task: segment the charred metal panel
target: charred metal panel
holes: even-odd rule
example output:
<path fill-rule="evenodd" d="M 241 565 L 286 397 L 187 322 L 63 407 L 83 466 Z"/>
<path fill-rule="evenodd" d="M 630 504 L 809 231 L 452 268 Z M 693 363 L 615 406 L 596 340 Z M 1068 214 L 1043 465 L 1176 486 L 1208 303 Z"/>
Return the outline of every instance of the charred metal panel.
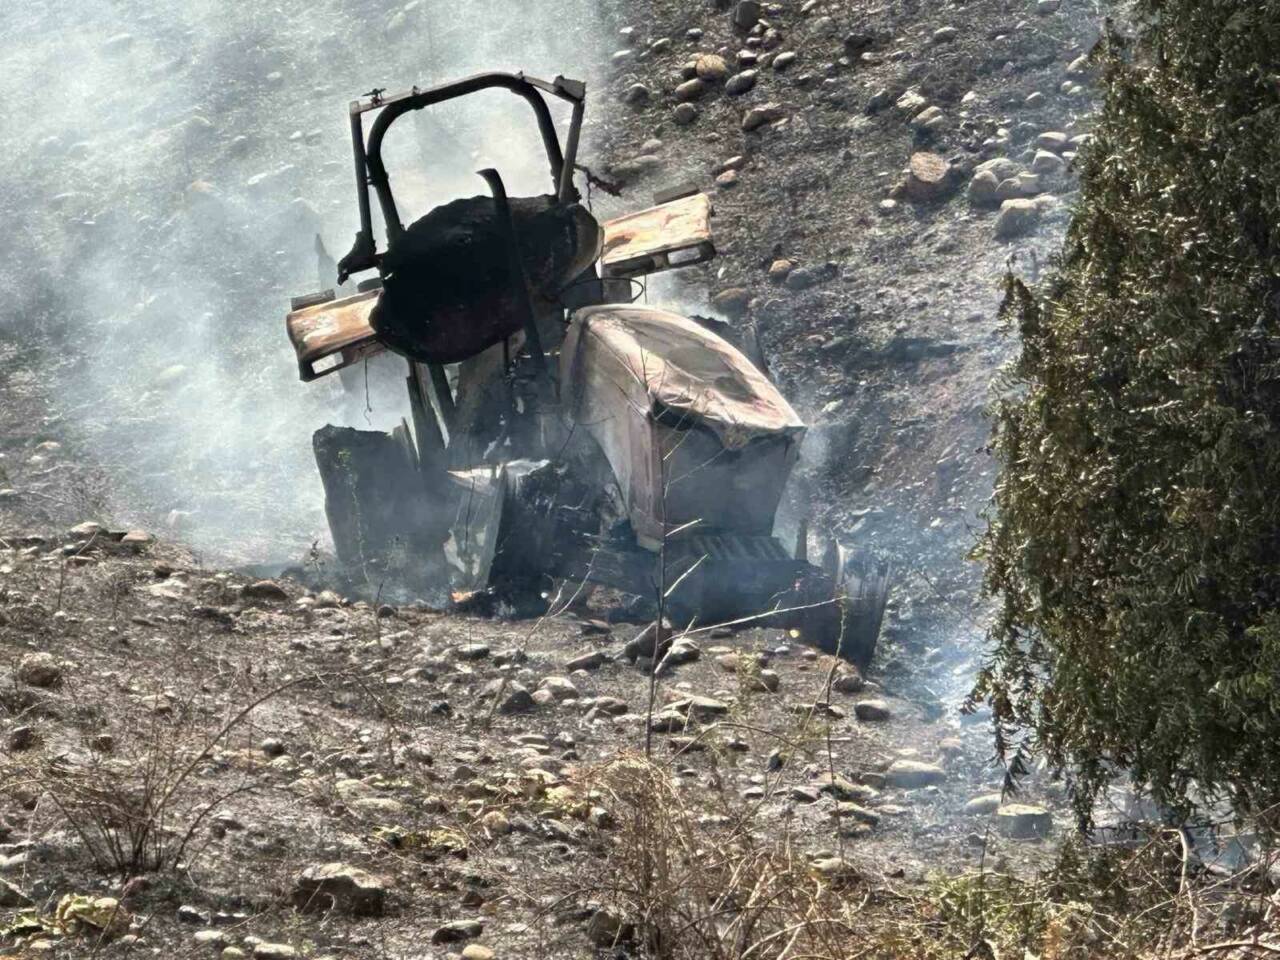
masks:
<path fill-rule="evenodd" d="M 378 297 L 375 291 L 346 298 L 319 302 L 293 310 L 287 317 L 287 330 L 296 354 L 302 381 L 310 381 L 355 363 L 385 349 L 378 341 L 368 319 Z"/>
<path fill-rule="evenodd" d="M 604 225 L 604 251 L 602 261 L 604 275 L 612 277 L 635 277 L 707 261 L 715 256 L 710 227 L 711 203 L 708 195 L 700 193 L 608 221 Z"/>
<path fill-rule="evenodd" d="M 671 530 L 682 527 L 698 533 L 717 531 L 769 536 L 782 488 L 795 461 L 805 426 L 775 386 L 734 346 L 690 320 L 655 308 L 632 306 L 594 306 L 575 313 L 561 355 L 561 388 L 567 414 L 599 442 L 618 481 L 638 541 L 654 550 Z"/>

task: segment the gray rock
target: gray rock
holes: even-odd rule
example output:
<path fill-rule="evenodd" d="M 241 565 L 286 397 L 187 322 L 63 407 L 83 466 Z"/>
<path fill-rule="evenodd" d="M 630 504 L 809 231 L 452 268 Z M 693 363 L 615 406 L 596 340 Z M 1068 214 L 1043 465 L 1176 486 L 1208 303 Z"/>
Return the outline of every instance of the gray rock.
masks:
<path fill-rule="evenodd" d="M 732 287 L 718 293 L 711 299 L 711 304 L 714 309 L 724 314 L 731 319 L 742 319 L 746 315 L 751 298 L 751 292 L 747 288 L 739 287 Z"/>
<path fill-rule="evenodd" d="M 1067 167 L 1067 162 L 1058 154 L 1045 150 L 1037 150 L 1031 165 L 1031 171 L 1036 174 L 1053 176 L 1063 173 Z"/>
<path fill-rule="evenodd" d="M 1001 805 L 995 812 L 994 823 L 999 831 L 1007 837 L 1015 839 L 1047 838 L 1052 829 L 1052 815 L 1047 809 L 1035 805 L 1014 803 Z"/>
<path fill-rule="evenodd" d="M 1001 806 L 1002 798 L 1001 793 L 990 793 L 971 798 L 963 808 L 964 814 L 973 816 L 988 815 L 995 812 Z"/>
<path fill-rule="evenodd" d="M 1013 239 L 1033 231 L 1039 223 L 1041 215 L 1041 206 L 1031 199 L 1012 199 L 1004 201 L 996 220 L 994 230 L 997 239 Z"/>
<path fill-rule="evenodd" d="M 676 99 L 683 102 L 687 102 L 699 99 L 707 92 L 707 86 L 706 82 L 700 79 L 695 78 L 686 81 L 678 86 L 675 91 Z"/>
<path fill-rule="evenodd" d="M 539 684 L 539 689 L 547 691 L 555 701 L 559 702 L 578 698 L 580 694 L 577 688 L 568 678 L 560 676 L 548 676 Z"/>
<path fill-rule="evenodd" d="M 681 103 L 673 110 L 673 119 L 679 125 L 686 126 L 694 122 L 698 116 L 698 109 L 691 103 Z"/>
<path fill-rule="evenodd" d="M 905 789 L 916 789 L 940 783 L 946 780 L 946 771 L 937 765 L 913 760 L 897 760 L 890 765 L 885 774 L 887 783 L 894 787 Z"/>
<path fill-rule="evenodd" d="M 915 90 L 908 90 L 895 101 L 895 108 L 910 119 L 925 109 L 928 105 L 927 99 Z"/>
<path fill-rule="evenodd" d="M 528 689 L 516 682 L 511 682 L 508 687 L 508 692 L 497 708 L 500 714 L 507 715 L 529 712 L 536 707 L 536 703 Z"/>
<path fill-rule="evenodd" d="M 922 202 L 937 199 L 945 193 L 949 184 L 949 165 L 943 157 L 935 153 L 917 152 L 910 159 L 904 186 L 907 196 L 913 200 Z"/>
<path fill-rule="evenodd" d="M 749 30 L 760 20 L 763 14 L 762 4 L 756 0 L 740 0 L 733 9 L 733 24 L 740 29 Z"/>
<path fill-rule="evenodd" d="M 287 944 L 264 942 L 258 942 L 252 946 L 253 951 L 252 956 L 257 960 L 288 960 L 297 956 L 295 948 Z"/>
<path fill-rule="evenodd" d="M 437 945 L 442 944 L 456 943 L 477 937 L 483 932 L 483 923 L 478 920 L 459 920 L 447 923 L 438 928 L 432 935 L 432 942 Z"/>
<path fill-rule="evenodd" d="M 877 722 L 890 720 L 891 712 L 886 701 L 879 699 L 872 699 L 859 702 L 855 705 L 855 715 L 859 720 L 867 722 Z"/>
<path fill-rule="evenodd" d="M 17 679 L 21 682 L 34 687 L 49 688 L 60 685 L 63 679 L 63 668 L 53 656 L 46 652 L 28 654 L 19 662 L 16 672 Z"/>
<path fill-rule="evenodd" d="M 976 206 L 994 206 L 998 204 L 998 194 L 1000 182 L 994 173 L 987 171 L 982 171 L 974 175 L 970 182 L 967 193 L 969 201 Z"/>
<path fill-rule="evenodd" d="M 289 599 L 288 594 L 280 584 L 272 580 L 261 580 L 246 585 L 241 588 L 241 595 L 244 599 L 251 600 L 283 602 Z"/>
<path fill-rule="evenodd" d="M 355 916 L 377 916 L 383 913 L 390 881 L 345 863 L 333 862 L 307 868 L 296 878 L 291 897 L 292 903 L 300 909 L 333 910 Z"/>
<path fill-rule="evenodd" d="M 651 92 L 649 88 L 641 83 L 635 83 L 628 87 L 624 93 L 622 98 L 625 103 L 633 105 L 640 105 L 648 102 L 651 96 Z"/>
<path fill-rule="evenodd" d="M 11 730 L 8 736 L 8 747 L 11 751 L 19 752 L 31 749 L 37 743 L 37 736 L 34 728 L 28 725 L 22 725 Z"/>
<path fill-rule="evenodd" d="M 784 71 L 794 64 L 797 58 L 797 54 L 793 51 L 786 51 L 778 54 L 773 60 L 772 67 L 775 71 L 781 72 Z"/>
<path fill-rule="evenodd" d="M 934 31 L 931 39 L 934 44 L 942 44 L 954 42 L 959 34 L 959 29 L 953 26 L 944 26 Z"/>
<path fill-rule="evenodd" d="M 748 69 L 740 72 L 729 78 L 724 89 L 727 94 L 735 96 L 743 94 L 755 87 L 759 71 Z"/>
<path fill-rule="evenodd" d="M 598 669 L 609 661 L 604 652 L 594 651 L 568 661 L 565 665 L 565 669 L 571 673 L 576 670 L 583 670 L 592 671 Z"/>
<path fill-rule="evenodd" d="M 698 56 L 695 62 L 695 71 L 697 78 L 709 82 L 720 82 L 728 76 L 728 66 L 723 57 L 713 54 L 703 54 Z"/>
<path fill-rule="evenodd" d="M 1051 131 L 1042 133 L 1038 136 L 1035 142 L 1035 149 L 1049 151 L 1058 154 L 1062 153 L 1070 143 L 1070 138 L 1064 133 Z"/>
<path fill-rule="evenodd" d="M 744 132 L 751 132 L 783 118 L 785 114 L 780 104 L 772 102 L 750 109 L 742 119 L 742 128 Z"/>

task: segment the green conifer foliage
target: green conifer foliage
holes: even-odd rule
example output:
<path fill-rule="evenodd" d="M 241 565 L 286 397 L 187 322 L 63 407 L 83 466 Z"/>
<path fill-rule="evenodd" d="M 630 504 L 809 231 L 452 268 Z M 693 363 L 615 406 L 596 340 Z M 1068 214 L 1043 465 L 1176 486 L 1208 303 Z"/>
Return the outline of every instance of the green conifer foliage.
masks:
<path fill-rule="evenodd" d="M 976 552 L 998 605 L 991 655 L 974 692 L 993 705 L 1002 751 L 1024 730 L 1054 765 L 1072 772 L 1080 814 L 1121 767 L 1163 802 L 1179 807 L 1206 794 L 1230 796 L 1241 808 L 1261 813 L 1280 802 L 1280 0 L 1138 0 L 1136 38 L 1111 37 L 1094 54 L 1106 97 L 1091 143 L 1078 158 L 1083 188 L 1057 272 L 1043 290 L 1034 293 L 1010 277 L 1004 311 L 1022 340 L 993 411 L 993 449 L 1001 467 L 989 527 Z"/>

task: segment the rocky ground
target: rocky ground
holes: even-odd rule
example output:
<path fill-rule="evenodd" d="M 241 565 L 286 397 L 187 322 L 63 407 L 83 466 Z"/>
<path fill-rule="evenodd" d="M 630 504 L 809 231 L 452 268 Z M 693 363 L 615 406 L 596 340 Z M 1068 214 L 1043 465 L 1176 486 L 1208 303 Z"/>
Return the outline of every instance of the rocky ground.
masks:
<path fill-rule="evenodd" d="M 0 545 L 0 644 L 5 652 L 0 808 L 0 884 L 7 940 L 19 953 L 200 956 L 436 957 L 470 946 L 465 956 L 579 956 L 631 942 L 626 927 L 659 910 L 631 881 L 633 847 L 663 835 L 645 816 L 651 804 L 667 804 L 668 856 L 683 856 L 682 844 L 789 854 L 788 884 L 808 885 L 813 898 L 875 896 L 905 911 L 938 866 L 1027 870 L 1068 825 L 1052 789 L 998 809 L 1002 775 L 990 766 L 988 730 L 909 699 L 889 678 L 871 680 L 770 630 L 712 630 L 675 641 L 658 672 L 652 707 L 641 625 L 607 625 L 585 610 L 515 624 L 472 619 L 421 609 L 390 609 L 205 569 L 179 549 L 85 525 L 54 541 L 6 535 Z M 667 908 L 702 933 L 709 923 L 695 887 L 706 879 L 685 862 Z M 907 925 L 901 945 L 935 934 Z"/>
<path fill-rule="evenodd" d="M 657 187 L 688 181 L 714 191 L 718 260 L 684 272 L 674 294 L 694 312 L 712 311 L 757 329 L 775 377 L 813 427 L 792 511 L 813 513 L 819 527 L 893 553 L 908 573 L 932 571 L 947 594 L 967 583 L 961 560 L 992 479 L 983 414 L 992 375 L 1013 348 L 998 319 L 1003 274 L 1010 267 L 1031 280 L 1057 252 L 1075 188 L 1070 162 L 1086 138 L 1094 100 L 1084 59 L 1101 26 L 1097 5 L 1076 0 L 983 0 L 943 4 L 835 2 L 709 5 L 658 1 L 622 30 L 604 110 L 595 108 L 612 174 L 640 199 Z"/>
<path fill-rule="evenodd" d="M 110 474 L 94 465 L 129 458 L 127 444 L 103 456 L 104 434 L 87 435 L 52 384 L 75 378 L 77 358 L 0 328 L 0 931 L 9 954 L 401 958 L 605 956 L 646 948 L 682 957 L 778 956 L 798 919 L 833 918 L 804 928 L 814 955 L 920 956 L 955 946 L 937 915 L 921 906 L 936 880 L 979 865 L 1029 876 L 1070 826 L 1060 789 L 1033 778 L 1019 804 L 998 811 L 1003 772 L 990 763 L 990 729 L 958 710 L 980 656 L 981 610 L 965 555 L 992 476 L 981 413 L 993 372 L 1011 349 L 995 315 L 1007 263 L 1033 278 L 1058 247 L 1075 186 L 1070 170 L 1093 103 L 1084 55 L 1097 31 L 1100 11 L 1080 0 L 981 0 L 943 5 L 811 0 L 772 4 L 648 0 L 608 14 L 618 44 L 581 70 L 609 78 L 594 87 L 585 161 L 625 187 L 624 198 L 591 197 L 603 215 L 644 205 L 653 191 L 688 179 L 714 192 L 718 260 L 652 284 L 648 297 L 756 329 L 775 377 L 813 427 L 782 526 L 787 534 L 805 512 L 819 529 L 891 554 L 900 568 L 880 656 L 867 679 L 771 630 L 707 631 L 678 641 L 657 674 L 636 651 L 643 624 L 608 624 L 590 607 L 523 622 L 484 621 L 420 608 L 392 609 L 217 569 L 179 545 L 181 527 L 128 535 L 74 522 L 113 514 Z"/>

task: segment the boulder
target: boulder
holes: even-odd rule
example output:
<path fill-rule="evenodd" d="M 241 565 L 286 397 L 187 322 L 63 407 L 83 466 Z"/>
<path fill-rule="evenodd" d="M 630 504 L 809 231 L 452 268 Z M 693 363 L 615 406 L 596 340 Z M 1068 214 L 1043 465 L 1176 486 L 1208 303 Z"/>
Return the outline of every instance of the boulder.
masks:
<path fill-rule="evenodd" d="M 1022 166 L 1015 161 L 1006 157 L 998 157 L 979 164 L 974 168 L 975 175 L 990 172 L 998 182 L 1015 177 L 1022 172 Z"/>
<path fill-rule="evenodd" d="M 604 665 L 608 659 L 605 654 L 599 651 L 594 651 L 569 660 L 565 665 L 565 669 L 571 673 L 577 670 L 583 670 L 592 671 L 598 669 Z"/>
<path fill-rule="evenodd" d="M 997 238 L 1005 240 L 1017 238 L 1033 231 L 1040 221 L 1041 207 L 1032 199 L 1011 199 L 1003 202 L 995 223 L 994 231 Z"/>
<path fill-rule="evenodd" d="M 754 88 L 757 82 L 758 72 L 753 69 L 746 69 L 732 76 L 726 83 L 725 90 L 727 94 L 735 96 L 744 94 Z"/>
<path fill-rule="evenodd" d="M 967 193 L 969 201 L 976 206 L 994 206 L 998 204 L 998 194 L 1000 182 L 994 173 L 986 170 L 975 174 L 970 182 Z"/>
<path fill-rule="evenodd" d="M 1052 815 L 1046 808 L 1029 804 L 1012 803 L 1001 805 L 995 812 L 994 822 L 997 828 L 1004 836 L 1014 839 L 1040 839 L 1048 836 L 1052 829 Z"/>
<path fill-rule="evenodd" d="M 899 97 L 895 103 L 896 109 L 910 119 L 922 111 L 929 105 L 925 97 L 915 90 L 908 90 Z"/>
<path fill-rule="evenodd" d="M 763 14 L 762 4 L 756 0 L 739 0 L 733 10 L 733 24 L 741 30 L 749 30 L 760 20 Z"/>
<path fill-rule="evenodd" d="M 946 779 L 946 772 L 940 766 L 919 761 L 902 759 L 894 761 L 886 771 L 886 780 L 890 786 L 905 789 L 916 789 L 940 783 Z"/>
<path fill-rule="evenodd" d="M 52 655 L 46 652 L 27 654 L 18 664 L 16 675 L 19 681 L 33 687 L 46 688 L 56 687 L 61 684 L 64 675 L 62 667 Z"/>
<path fill-rule="evenodd" d="M 1037 150 L 1031 165 L 1031 171 L 1035 174 L 1052 176 L 1060 174 L 1066 170 L 1067 162 L 1056 153 L 1046 150 Z"/>
<path fill-rule="evenodd" d="M 477 937 L 483 932 L 483 923 L 478 920 L 458 920 L 447 923 L 436 929 L 432 936 L 432 943 L 439 945 L 459 942 Z"/>
<path fill-rule="evenodd" d="M 694 122 L 698 116 L 698 109 L 691 103 L 685 102 L 678 105 L 673 112 L 673 119 L 679 125 L 686 126 Z"/>
<path fill-rule="evenodd" d="M 272 580 L 261 580 L 246 585 L 241 588 L 241 597 L 247 600 L 272 601 L 280 602 L 289 600 L 288 594 L 280 584 Z"/>
<path fill-rule="evenodd" d="M 887 702 L 881 699 L 872 699 L 859 702 L 855 706 L 855 715 L 860 721 L 869 722 L 880 722 L 890 720 L 891 712 Z"/>
<path fill-rule="evenodd" d="M 718 82 L 724 80 L 728 75 L 728 67 L 724 58 L 714 54 L 703 54 L 698 56 L 695 62 L 695 71 L 698 79 L 710 82 Z"/>
<path fill-rule="evenodd" d="M 560 676 L 548 676 L 542 680 L 539 689 L 547 691 L 555 701 L 560 702 L 579 698 L 579 693 L 577 688 L 568 678 Z"/>
<path fill-rule="evenodd" d="M 1070 140 L 1066 133 L 1050 131 L 1039 134 L 1035 142 L 1035 147 L 1039 150 L 1044 150 L 1059 154 L 1068 147 Z"/>
<path fill-rule="evenodd" d="M 971 798 L 965 805 L 963 809 L 965 814 L 974 816 L 987 815 L 995 812 L 1001 806 L 1002 798 L 1001 793 L 991 793 Z"/>
<path fill-rule="evenodd" d="M 340 861 L 307 868 L 297 877 L 291 896 L 292 903 L 300 909 L 333 910 L 355 916 L 377 916 L 383 913 L 390 881 Z"/>
<path fill-rule="evenodd" d="M 499 714 L 508 715 L 528 712 L 536 708 L 536 703 L 528 689 L 518 683 L 512 682 L 508 687 L 508 692 L 497 708 Z"/>
<path fill-rule="evenodd" d="M 731 319 L 742 319 L 746 315 L 751 298 L 751 291 L 742 287 L 732 287 L 721 291 L 712 297 L 711 306 Z"/>
<path fill-rule="evenodd" d="M 677 86 L 675 92 L 676 99 L 680 101 L 685 102 L 696 100 L 702 97 L 707 92 L 707 83 L 700 79 L 695 78 L 686 81 Z"/>
<path fill-rule="evenodd" d="M 742 122 L 742 128 L 744 132 L 751 132 L 761 127 L 775 122 L 783 118 L 785 114 L 780 104 L 771 102 L 751 109 L 744 116 Z"/>
<path fill-rule="evenodd" d="M 908 197 L 918 203 L 938 198 L 946 191 L 948 183 L 949 165 L 943 157 L 935 153 L 917 152 L 910 158 L 905 184 L 905 190 Z"/>

